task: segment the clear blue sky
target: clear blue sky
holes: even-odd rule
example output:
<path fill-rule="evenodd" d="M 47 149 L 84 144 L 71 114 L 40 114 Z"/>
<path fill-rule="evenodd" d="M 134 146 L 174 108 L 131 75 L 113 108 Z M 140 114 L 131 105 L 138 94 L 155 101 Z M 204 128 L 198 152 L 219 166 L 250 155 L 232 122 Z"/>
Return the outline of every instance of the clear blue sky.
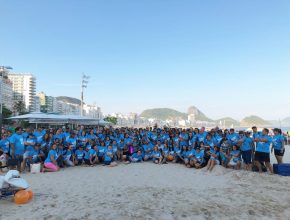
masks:
<path fill-rule="evenodd" d="M 11 65 L 15 72 L 32 72 L 37 78 L 37 92 L 42 91 L 53 96 L 65 95 L 80 98 L 80 80 L 82 71 L 91 76 L 88 88 L 85 92 L 85 101 L 89 103 L 96 102 L 105 113 L 116 112 L 141 112 L 145 109 L 156 107 L 169 107 L 185 112 L 190 105 L 195 105 L 210 117 L 215 119 L 225 116 L 229 116 L 240 119 L 247 115 L 256 114 L 268 119 L 279 119 L 290 115 L 290 41 L 290 0 L 273 1 L 263 0 L 174 0 L 148 0 L 144 1 L 128 0 L 92 0 L 80 1 L 76 0 L 16 1 L 8 1 L 0 0 L 0 65 Z"/>

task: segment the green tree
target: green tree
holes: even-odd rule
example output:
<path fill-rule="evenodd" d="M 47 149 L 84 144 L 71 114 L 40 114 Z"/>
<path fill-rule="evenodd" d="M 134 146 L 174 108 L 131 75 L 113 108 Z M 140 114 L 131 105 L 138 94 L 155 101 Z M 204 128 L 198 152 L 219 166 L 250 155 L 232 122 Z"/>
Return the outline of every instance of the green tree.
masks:
<path fill-rule="evenodd" d="M 109 117 L 104 118 L 104 120 L 111 123 L 115 125 L 117 124 L 117 118 L 112 116 L 107 116 Z"/>

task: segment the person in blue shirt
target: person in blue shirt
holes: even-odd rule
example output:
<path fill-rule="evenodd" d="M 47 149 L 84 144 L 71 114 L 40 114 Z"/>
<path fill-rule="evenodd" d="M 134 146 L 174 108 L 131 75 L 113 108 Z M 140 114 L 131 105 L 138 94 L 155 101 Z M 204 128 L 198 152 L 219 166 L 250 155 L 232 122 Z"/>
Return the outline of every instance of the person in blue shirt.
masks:
<path fill-rule="evenodd" d="M 105 151 L 107 150 L 107 146 L 106 148 L 104 141 L 103 143 L 102 141 L 100 146 L 98 146 L 98 152 L 97 153 L 99 162 L 103 162 L 104 160 Z"/>
<path fill-rule="evenodd" d="M 75 163 L 75 156 L 73 152 L 73 145 L 69 145 L 66 150 L 64 154 L 64 162 L 66 166 L 71 166 L 73 167 Z"/>
<path fill-rule="evenodd" d="M 16 159 L 18 162 L 17 168 L 19 172 L 20 172 L 24 171 L 25 165 L 25 161 L 23 160 L 23 156 L 25 151 L 24 138 L 22 134 L 22 129 L 21 127 L 17 127 L 15 130 L 16 133 L 13 134 L 10 139 L 10 155 L 11 157 Z"/>
<path fill-rule="evenodd" d="M 29 154 L 27 158 L 26 157 L 26 162 L 30 170 L 30 165 L 33 164 L 40 163 L 44 162 L 45 158 L 45 154 L 43 152 L 40 147 L 40 144 L 35 144 L 33 150 L 29 152 Z"/>
<path fill-rule="evenodd" d="M 82 145 L 80 145 L 78 150 L 75 151 L 75 165 L 78 166 L 82 165 L 84 162 L 84 154 L 85 156 L 84 146 Z"/>
<path fill-rule="evenodd" d="M 162 155 L 160 151 L 159 152 L 157 144 L 154 148 L 153 152 L 152 153 L 153 162 L 156 164 L 161 164 L 162 160 Z"/>
<path fill-rule="evenodd" d="M 205 127 L 202 127 L 199 131 L 199 133 L 197 135 L 197 139 L 198 143 L 202 142 L 206 142 L 205 141 L 207 135 L 207 132 L 205 131 Z"/>
<path fill-rule="evenodd" d="M 196 147 L 195 152 L 193 159 L 192 161 L 191 159 L 191 166 L 197 168 L 197 169 L 201 168 L 203 163 L 204 163 L 204 151 L 199 148 L 201 147 Z"/>
<path fill-rule="evenodd" d="M 71 145 L 72 147 L 72 149 L 75 153 L 77 146 L 78 139 L 73 131 L 72 133 L 71 131 L 70 137 L 66 140 L 66 144 L 67 146 Z"/>
<path fill-rule="evenodd" d="M 266 166 L 269 170 L 271 174 L 273 174 L 273 170 L 272 166 L 270 162 L 270 146 L 272 142 L 272 138 L 269 135 L 269 130 L 266 128 L 264 128 L 261 135 L 260 135 L 256 138 L 254 140 L 256 143 L 256 149 L 255 156 L 254 161 L 255 159 L 255 164 L 260 172 L 262 172 L 262 167 L 261 163 L 265 163 Z"/>
<path fill-rule="evenodd" d="M 7 134 L 3 134 L 2 137 L 2 139 L 0 141 L 0 151 L 1 151 L 6 155 L 8 156 L 9 154 L 9 148 L 10 142 L 8 138 L 8 135 Z"/>
<path fill-rule="evenodd" d="M 57 145 L 53 144 L 51 148 L 45 161 L 44 162 L 44 166 L 42 171 L 45 172 L 54 172 L 59 171 L 60 168 L 58 167 L 56 159 L 57 158 L 57 154 L 56 149 L 57 149 Z"/>
<path fill-rule="evenodd" d="M 209 133 L 206 137 L 206 138 L 204 142 L 205 147 L 210 149 L 214 149 L 214 145 L 215 147 L 216 145 L 211 134 Z"/>
<path fill-rule="evenodd" d="M 274 134 L 274 135 L 272 139 L 272 146 L 271 151 L 272 153 L 274 149 L 274 153 L 278 164 L 282 164 L 283 162 L 283 158 L 285 151 L 285 146 L 284 135 L 283 137 L 281 129 L 275 128 L 274 130 L 273 128 Z"/>
<path fill-rule="evenodd" d="M 243 161 L 245 166 L 245 169 L 249 171 L 253 170 L 252 169 L 252 153 L 254 148 L 254 144 L 253 140 L 250 136 L 250 132 L 243 133 L 245 132 L 241 131 L 239 133 L 239 139 L 237 143 L 240 147 L 241 152 Z"/>
<path fill-rule="evenodd" d="M 219 149 L 216 145 L 213 150 L 212 148 L 209 152 L 210 156 L 210 158 L 207 165 L 207 170 L 212 171 L 215 165 L 219 165 L 220 164 L 219 159 Z"/>
<path fill-rule="evenodd" d="M 112 148 L 112 147 L 110 144 L 105 151 L 104 158 L 104 165 L 106 165 L 112 167 L 117 166 L 117 164 L 118 163 L 114 162 L 114 154 Z"/>
<path fill-rule="evenodd" d="M 95 159 L 97 155 L 97 153 L 94 148 L 91 147 L 91 145 L 87 145 L 86 148 L 86 150 L 84 158 L 85 164 L 89 166 L 94 166 L 96 161 Z"/>
<path fill-rule="evenodd" d="M 144 157 L 144 161 L 148 161 L 148 160 L 152 159 L 152 152 L 154 147 L 153 145 L 148 142 L 150 141 L 145 141 L 144 146 L 143 144 Z"/>
<path fill-rule="evenodd" d="M 136 163 L 144 161 L 143 160 L 143 156 L 141 150 L 139 150 L 131 156 L 130 157 L 130 162 Z"/>
<path fill-rule="evenodd" d="M 228 167 L 231 168 L 238 170 L 240 169 L 241 163 L 241 153 L 239 149 L 238 151 L 238 147 L 235 145 L 234 144 L 232 151 L 230 153 L 231 158 L 229 164 L 228 162 Z"/>

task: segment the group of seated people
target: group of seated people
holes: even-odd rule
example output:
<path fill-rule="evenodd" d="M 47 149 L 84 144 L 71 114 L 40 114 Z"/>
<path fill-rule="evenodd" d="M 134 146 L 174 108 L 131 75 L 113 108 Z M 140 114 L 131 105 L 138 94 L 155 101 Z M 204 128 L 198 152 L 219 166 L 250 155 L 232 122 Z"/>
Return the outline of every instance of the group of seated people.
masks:
<path fill-rule="evenodd" d="M 262 132 L 258 132 L 256 127 L 252 127 L 252 132 L 241 131 L 237 132 L 233 129 L 227 130 L 223 130 L 216 128 L 206 132 L 204 126 L 200 129 L 196 128 L 183 129 L 179 128 L 142 128 L 138 129 L 128 128 L 118 128 L 90 127 L 78 126 L 75 130 L 67 128 L 51 129 L 38 128 L 38 129 L 27 128 L 24 132 L 20 126 L 16 128 L 14 133 L 8 130 L 3 131 L 0 143 L 0 167 L 15 165 L 20 172 L 29 170 L 31 164 L 42 163 L 42 172 L 57 172 L 60 168 L 76 166 L 93 166 L 101 164 L 113 167 L 122 162 L 126 164 L 147 161 L 152 161 L 156 164 L 165 164 L 169 162 L 183 164 L 189 168 L 201 168 L 205 167 L 211 171 L 217 165 L 221 165 L 227 168 L 239 169 L 243 168 L 250 171 L 255 167 L 257 171 L 262 172 L 263 168 L 268 168 L 269 172 L 273 173 L 272 167 L 270 163 L 270 155 L 271 151 L 275 151 L 275 155 L 278 163 L 283 163 L 283 157 L 285 150 L 285 139 L 280 129 L 274 129 L 274 136 L 269 136 L 269 130 L 265 128 Z M 15 163 L 11 165 L 11 160 Z"/>

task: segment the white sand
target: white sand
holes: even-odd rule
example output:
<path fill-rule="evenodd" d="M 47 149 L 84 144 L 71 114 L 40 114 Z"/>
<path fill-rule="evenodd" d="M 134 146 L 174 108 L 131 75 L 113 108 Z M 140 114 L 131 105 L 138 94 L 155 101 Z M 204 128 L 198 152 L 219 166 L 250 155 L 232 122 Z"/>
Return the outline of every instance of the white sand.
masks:
<path fill-rule="evenodd" d="M 170 164 L 166 165 L 155 165 L 149 162 L 140 164 L 123 165 L 113 168 L 98 166 L 93 168 L 87 167 L 69 168 L 56 173 L 34 174 L 22 175 L 31 185 L 32 190 L 36 193 L 34 200 L 27 205 L 19 206 L 9 201 L 0 201 L 0 219 L 99 219 L 162 219 L 166 220 L 177 219 L 290 219 L 290 192 L 290 178 L 275 175 L 261 174 L 249 172 L 227 170 L 221 167 L 216 167 L 213 173 L 208 173 L 203 170 L 188 169 L 181 165 Z"/>

